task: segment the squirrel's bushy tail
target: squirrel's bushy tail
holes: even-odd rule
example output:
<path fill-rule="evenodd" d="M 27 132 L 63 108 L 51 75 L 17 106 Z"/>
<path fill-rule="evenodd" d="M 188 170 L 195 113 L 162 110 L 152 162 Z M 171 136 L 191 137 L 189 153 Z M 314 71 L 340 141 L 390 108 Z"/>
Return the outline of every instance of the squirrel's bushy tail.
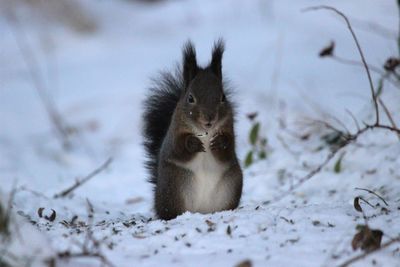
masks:
<path fill-rule="evenodd" d="M 150 95 L 147 98 L 144 103 L 144 113 L 143 117 L 144 125 L 144 129 L 143 133 L 144 139 L 144 145 L 148 158 L 146 166 L 150 171 L 151 176 L 149 182 L 156 184 L 157 182 L 157 177 L 158 155 L 162 144 L 170 124 L 173 113 L 176 107 L 183 89 L 183 82 L 181 78 L 182 74 L 178 69 L 175 74 L 171 73 L 162 73 L 158 79 L 154 79 L 154 85 L 151 89 Z"/>

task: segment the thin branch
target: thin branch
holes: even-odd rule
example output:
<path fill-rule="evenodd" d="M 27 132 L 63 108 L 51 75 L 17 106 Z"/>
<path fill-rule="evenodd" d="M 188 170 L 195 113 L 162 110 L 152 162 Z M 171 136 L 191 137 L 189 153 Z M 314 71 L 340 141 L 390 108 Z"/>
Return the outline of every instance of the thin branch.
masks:
<path fill-rule="evenodd" d="M 332 7 L 328 6 L 318 6 L 316 7 L 311 7 L 304 10 L 305 11 L 313 10 L 326 9 L 333 11 L 341 16 L 345 20 L 348 27 L 356 45 L 362 60 L 362 63 L 366 71 L 368 79 L 370 86 L 372 99 L 375 106 L 376 120 L 374 124 L 368 124 L 364 123 L 364 127 L 360 128 L 357 121 L 354 116 L 351 115 L 355 122 L 357 127 L 357 131 L 353 134 L 349 133 L 342 136 L 345 138 L 344 143 L 339 144 L 339 146 L 329 154 L 323 162 L 310 172 L 306 175 L 298 180 L 296 184 L 290 186 L 290 189 L 283 193 L 279 196 L 274 199 L 273 202 L 278 201 L 289 195 L 296 190 L 313 177 L 321 171 L 335 156 L 339 151 L 351 143 L 355 142 L 358 138 L 366 132 L 370 130 L 379 129 L 383 129 L 391 131 L 399 135 L 400 133 L 400 129 L 396 125 L 392 123 L 392 126 L 380 124 L 379 119 L 379 115 L 378 98 L 375 92 L 371 77 L 370 72 L 360 45 L 356 36 L 347 17 L 343 13 Z M 322 124 L 331 129 L 337 132 L 341 132 L 340 131 L 328 123 L 323 121 Z M 388 117 L 391 117 L 389 112 L 387 110 Z M 317 120 L 316 122 L 321 122 Z"/>
<path fill-rule="evenodd" d="M 333 59 L 340 63 L 348 65 L 358 66 L 362 67 L 364 66 L 363 63 L 356 60 L 349 59 L 343 58 L 333 54 L 331 57 Z M 377 73 L 378 74 L 383 75 L 386 73 L 380 68 L 372 65 L 368 65 L 368 68 L 372 71 Z"/>
<path fill-rule="evenodd" d="M 60 253 L 57 255 L 59 259 L 63 259 L 80 258 L 95 258 L 101 261 L 101 263 L 110 267 L 112 267 L 116 266 L 112 264 L 105 256 L 100 253 L 94 252 L 86 252 L 70 253 L 66 252 L 64 253 Z"/>
<path fill-rule="evenodd" d="M 381 99 L 382 98 L 378 98 L 379 103 L 382 107 L 391 124 L 393 127 L 398 129 L 398 128 L 390 113 L 390 112 L 387 107 Z M 397 135 L 400 141 L 400 133 L 397 134 Z"/>
<path fill-rule="evenodd" d="M 318 119 L 315 119 L 310 122 L 310 124 L 312 124 L 317 123 L 322 125 L 329 129 L 330 129 L 335 132 L 338 133 L 343 133 L 343 131 L 341 130 L 340 130 L 328 122 Z M 348 133 L 347 127 L 344 127 L 344 132 L 345 130 Z M 343 126 L 342 122 L 340 125 L 343 127 Z"/>
<path fill-rule="evenodd" d="M 400 129 L 398 128 L 397 128 L 390 126 L 386 125 L 382 125 L 378 124 L 380 125 L 368 125 L 368 126 L 370 129 L 375 128 L 379 128 L 389 130 L 397 134 L 398 136 L 400 133 Z"/>
<path fill-rule="evenodd" d="M 68 148 L 71 146 L 69 139 L 69 135 L 66 128 L 63 124 L 62 119 L 60 114 L 53 104 L 50 99 L 45 93 L 45 88 L 46 88 L 39 72 L 39 65 L 29 44 L 26 35 L 22 29 L 22 27 L 15 13 L 10 9 L 6 14 L 7 21 L 8 21 L 16 42 L 29 73 L 30 77 L 38 95 L 47 113 L 50 120 L 53 124 L 60 138 L 63 147 Z"/>
<path fill-rule="evenodd" d="M 290 154 L 296 158 L 300 155 L 300 152 L 295 151 L 292 149 L 291 148 L 287 143 L 282 136 L 278 134 L 277 136 L 276 136 L 278 140 L 279 140 L 282 145 L 283 148 L 287 150 Z"/>
<path fill-rule="evenodd" d="M 358 131 L 360 130 L 360 126 L 357 120 L 354 115 L 350 110 L 346 109 L 346 111 L 350 116 L 353 120 L 357 128 L 357 132 Z"/>
<path fill-rule="evenodd" d="M 355 142 L 359 137 L 365 133 L 370 130 L 377 129 L 377 128 L 389 130 L 394 132 L 398 134 L 400 133 L 400 129 L 385 125 L 370 125 L 366 124 L 366 125 L 355 133 L 351 134 L 343 135 L 346 141 L 341 144 L 327 156 L 325 160 L 319 165 L 305 176 L 299 179 L 296 184 L 290 186 L 290 189 L 284 192 L 279 196 L 273 199 L 272 202 L 276 202 L 282 199 L 291 194 L 291 193 L 299 188 L 306 182 L 312 178 L 322 170 L 322 168 L 326 166 L 339 151 L 351 143 Z M 327 124 L 326 127 L 330 127 Z"/>
<path fill-rule="evenodd" d="M 291 193 L 299 188 L 306 182 L 312 178 L 321 171 L 323 167 L 325 167 L 338 152 L 338 151 L 342 149 L 345 145 L 343 145 L 338 148 L 330 153 L 323 162 L 310 172 L 306 175 L 299 179 L 296 183 L 291 185 L 289 190 L 288 190 L 284 192 L 280 195 L 274 198 L 270 203 L 276 202 L 281 200 L 291 194 Z"/>
<path fill-rule="evenodd" d="M 359 255 L 349 259 L 338 266 L 341 267 L 346 267 L 354 263 L 371 255 L 372 254 L 381 250 L 388 247 L 397 242 L 400 242 L 400 237 L 393 239 L 383 244 L 378 248 L 374 250 L 370 251 L 367 251 Z"/>
<path fill-rule="evenodd" d="M 357 28 L 366 32 L 378 35 L 389 40 L 389 41 L 396 40 L 397 40 L 397 33 L 386 27 L 375 22 L 367 21 L 360 19 L 352 17 L 350 17 L 351 20 L 354 28 Z"/>
<path fill-rule="evenodd" d="M 358 40 L 346 15 L 345 15 L 340 11 L 333 7 L 324 5 L 320 5 L 322 6 L 309 7 L 303 11 L 318 10 L 323 9 L 330 10 L 341 16 L 345 21 L 350 32 L 356 45 L 366 72 L 370 86 L 371 94 L 373 101 L 375 109 L 375 113 L 376 117 L 375 124 L 379 124 L 379 111 L 377 98 L 375 92 L 374 86 L 372 80 L 369 68 L 366 62 L 365 58 Z"/>
<path fill-rule="evenodd" d="M 112 158 L 110 158 L 99 167 L 93 171 L 81 180 L 77 180 L 73 185 L 62 191 L 61 192 L 54 195 L 54 198 L 65 197 L 80 186 L 87 182 L 92 178 L 104 170 L 109 166 L 112 161 Z"/>
<path fill-rule="evenodd" d="M 386 202 L 384 198 L 379 195 L 371 190 L 363 188 L 359 188 L 357 187 L 354 189 L 358 190 L 362 190 L 374 195 L 383 201 L 386 206 L 389 206 L 387 202 Z"/>
<path fill-rule="evenodd" d="M 359 197 L 357 198 L 361 200 L 368 205 L 373 208 L 377 208 L 374 206 L 362 197 L 361 196 L 357 196 Z M 365 220 L 366 218 L 366 217 L 363 211 L 364 210 L 360 210 L 363 212 L 364 218 Z M 367 223 L 366 221 L 366 225 L 369 225 Z"/>
<path fill-rule="evenodd" d="M 346 125 L 340 120 L 334 116 L 333 115 L 329 115 L 329 117 L 330 117 L 336 122 L 343 127 L 343 129 L 347 132 L 345 133 L 350 133 L 350 132 Z"/>
<path fill-rule="evenodd" d="M 372 65 L 368 65 L 369 69 L 374 72 L 378 74 L 384 79 L 388 81 L 398 88 L 399 84 L 396 80 L 393 80 L 388 74 L 390 73 L 386 73 L 378 67 Z M 344 58 L 338 56 L 333 54 L 333 55 L 329 57 L 331 58 L 337 62 L 342 64 L 354 66 L 364 67 L 363 63 L 358 61 Z M 394 71 L 393 74 L 394 75 L 395 75 Z"/>

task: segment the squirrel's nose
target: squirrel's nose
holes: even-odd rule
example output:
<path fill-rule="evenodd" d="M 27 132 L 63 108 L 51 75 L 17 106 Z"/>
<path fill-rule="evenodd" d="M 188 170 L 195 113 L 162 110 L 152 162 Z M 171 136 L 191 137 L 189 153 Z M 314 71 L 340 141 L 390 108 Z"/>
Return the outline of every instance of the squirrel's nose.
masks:
<path fill-rule="evenodd" d="M 211 114 L 205 114 L 204 119 L 204 126 L 207 128 L 211 128 L 213 125 L 213 115 Z"/>
<path fill-rule="evenodd" d="M 205 126 L 207 128 L 211 128 L 212 126 L 212 125 L 211 121 L 210 121 L 206 123 Z"/>

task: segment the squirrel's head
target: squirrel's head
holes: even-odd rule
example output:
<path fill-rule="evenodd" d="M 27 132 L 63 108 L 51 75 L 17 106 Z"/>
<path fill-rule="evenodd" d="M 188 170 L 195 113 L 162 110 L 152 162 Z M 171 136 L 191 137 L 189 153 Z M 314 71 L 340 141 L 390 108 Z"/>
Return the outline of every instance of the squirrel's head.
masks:
<path fill-rule="evenodd" d="M 209 131 L 219 122 L 230 116 L 231 111 L 231 107 L 224 92 L 222 74 L 222 57 L 224 50 L 224 44 L 221 39 L 214 44 L 211 61 L 207 67 L 202 68 L 197 65 L 196 54 L 195 50 L 191 42 L 187 42 L 183 51 L 183 73 L 184 89 L 180 101 L 180 106 L 185 116 L 195 128 L 200 131 Z"/>

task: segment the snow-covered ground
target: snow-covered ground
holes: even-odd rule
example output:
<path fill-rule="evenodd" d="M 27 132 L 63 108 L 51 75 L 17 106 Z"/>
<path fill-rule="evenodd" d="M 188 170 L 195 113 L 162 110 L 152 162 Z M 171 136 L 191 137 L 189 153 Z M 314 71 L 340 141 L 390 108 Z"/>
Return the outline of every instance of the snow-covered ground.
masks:
<path fill-rule="evenodd" d="M 0 186 L 3 202 L 14 188 L 18 189 L 12 201 L 13 238 L 2 243 L 3 248 L 38 266 L 45 266 L 44 260 L 59 252 L 79 253 L 90 228 L 102 254 L 115 266 L 233 266 L 248 259 L 255 266 L 335 266 L 361 252 L 352 251 L 351 242 L 358 224 L 364 224 L 364 218 L 353 208 L 353 199 L 360 195 L 378 208 L 362 204 L 370 227 L 384 231 L 382 243 L 400 234 L 400 144 L 395 134 L 384 131 L 375 131 L 362 136 L 356 143 L 345 148 L 340 172 L 333 171 L 338 155 L 314 177 L 289 196 L 275 202 L 293 183 L 322 163 L 330 150 L 321 138 L 328 131 L 310 119 L 327 120 L 341 128 L 333 117 L 343 121 L 353 132 L 356 128 L 346 109 L 355 114 L 359 121 L 371 121 L 373 113 L 367 76 L 361 67 L 342 65 L 331 60 L 318 58 L 318 52 L 332 40 L 336 42 L 335 54 L 349 59 L 360 60 L 355 45 L 342 19 L 328 11 L 301 12 L 306 7 L 322 4 L 329 4 L 343 11 L 351 20 L 369 64 L 381 67 L 388 56 L 398 56 L 396 41 L 398 21 L 398 10 L 394 0 L 320 1 L 199 1 L 163 1 L 152 4 L 113 0 L 97 1 L 82 1 L 99 26 L 94 33 L 84 34 L 29 16 L 29 12 L 19 12 L 21 28 L 12 27 L 4 18 L 0 18 Z M 227 40 L 223 68 L 235 90 L 234 97 L 238 105 L 236 130 L 238 156 L 242 161 L 250 147 L 248 136 L 251 125 L 245 114 L 258 111 L 262 134 L 268 138 L 267 159 L 254 164 L 244 170 L 244 188 L 240 209 L 204 215 L 187 213 L 169 222 L 157 220 L 152 209 L 152 192 L 143 163 L 145 159 L 141 141 L 141 104 L 144 99 L 152 76 L 161 70 L 171 69 L 180 61 L 182 44 L 189 38 L 195 43 L 200 63 L 207 64 L 212 44 L 219 36 Z M 38 72 L 44 82 L 46 93 L 51 97 L 66 123 L 73 127 L 72 148 L 67 151 L 62 148 L 30 78 L 29 70 L 14 37 L 15 31 L 26 38 L 39 65 Z M 397 243 L 358 262 L 356 266 L 400 266 L 400 247 Z M 52 197 L 97 168 L 110 157 L 114 158 L 109 167 L 65 198 Z M 382 98 L 400 125 L 400 90 L 387 82 Z M 97 259 L 82 257 L 67 261 L 59 260 L 56 266 L 101 266 Z M 377 198 L 354 187 L 367 188 L 381 194 L 390 206 L 386 206 Z M 38 216 L 38 208 L 44 208 L 43 215 L 50 216 L 53 210 L 57 213 L 54 222 Z M 307 141 L 295 137 L 309 135 Z"/>

